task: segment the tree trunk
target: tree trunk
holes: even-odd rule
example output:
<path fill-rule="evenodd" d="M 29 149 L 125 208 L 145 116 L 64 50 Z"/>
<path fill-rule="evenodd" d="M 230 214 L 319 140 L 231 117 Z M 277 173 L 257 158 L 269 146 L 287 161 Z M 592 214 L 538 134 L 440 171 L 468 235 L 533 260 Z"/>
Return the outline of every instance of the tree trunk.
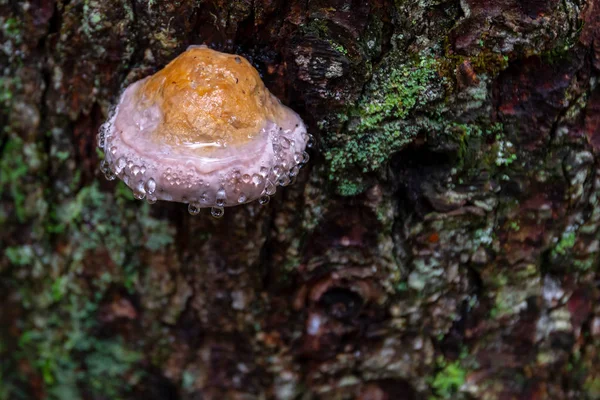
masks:
<path fill-rule="evenodd" d="M 452 399 L 600 399 L 600 293 L 599 289 L 600 211 L 600 3 L 596 0 L 307 0 L 0 0 L 0 249 L 0 399 L 350 399 L 373 400 Z M 217 50 L 244 55 L 260 71 L 268 88 L 305 120 L 318 142 L 296 183 L 280 190 L 267 206 L 253 204 L 226 209 L 223 219 L 213 219 L 207 211 L 192 217 L 184 205 L 161 202 L 151 205 L 135 200 L 122 182 L 104 180 L 98 168 L 102 153 L 96 150 L 96 134 L 123 87 L 162 68 L 190 44 L 205 44 Z"/>

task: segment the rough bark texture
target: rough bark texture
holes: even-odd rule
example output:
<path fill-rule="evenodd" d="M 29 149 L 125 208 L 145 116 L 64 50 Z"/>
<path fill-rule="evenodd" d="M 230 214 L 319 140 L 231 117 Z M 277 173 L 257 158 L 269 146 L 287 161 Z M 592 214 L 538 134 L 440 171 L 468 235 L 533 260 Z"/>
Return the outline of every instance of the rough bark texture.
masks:
<path fill-rule="evenodd" d="M 600 3 L 596 0 L 176 0 L 0 0 L 0 340 L 0 399 L 356 399 L 367 400 L 458 399 L 600 399 L 599 231 L 600 227 Z M 184 205 L 161 203 L 152 206 L 134 200 L 123 184 L 100 179 L 96 132 L 122 88 L 157 70 L 192 43 L 244 55 L 260 70 L 269 89 L 304 118 L 319 141 L 310 163 L 293 186 L 280 190 L 268 206 L 251 205 L 227 209 L 224 219 L 188 215 Z"/>

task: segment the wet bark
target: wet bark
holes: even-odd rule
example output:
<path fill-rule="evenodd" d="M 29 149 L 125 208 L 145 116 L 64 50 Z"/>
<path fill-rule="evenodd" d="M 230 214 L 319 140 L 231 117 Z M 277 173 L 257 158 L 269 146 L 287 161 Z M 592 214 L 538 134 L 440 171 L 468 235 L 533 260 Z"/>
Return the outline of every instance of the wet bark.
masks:
<path fill-rule="evenodd" d="M 598 281 L 600 166 L 600 2 L 593 0 L 447 0 L 257 0 L 253 1 L 5 0 L 0 1 L 0 300 L 0 399 L 596 399 L 600 398 L 600 317 Z M 182 204 L 157 203 L 151 206 L 135 200 L 122 183 L 104 181 L 98 168 L 102 154 L 96 150 L 96 133 L 122 88 L 162 67 L 192 43 L 246 56 L 262 75 L 270 90 L 302 116 L 319 142 L 295 184 L 279 191 L 266 207 L 255 204 L 227 209 L 223 219 L 189 215 Z"/>

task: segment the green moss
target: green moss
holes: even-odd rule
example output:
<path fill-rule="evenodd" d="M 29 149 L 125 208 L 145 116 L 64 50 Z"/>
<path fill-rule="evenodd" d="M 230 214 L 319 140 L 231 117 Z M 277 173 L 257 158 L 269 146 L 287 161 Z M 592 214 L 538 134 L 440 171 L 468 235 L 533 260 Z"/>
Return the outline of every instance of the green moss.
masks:
<path fill-rule="evenodd" d="M 434 57 L 424 56 L 397 68 L 383 69 L 378 77 L 374 79 L 367 92 L 359 101 L 357 107 L 351 115 L 358 117 L 357 124 L 352 127 L 352 131 L 360 134 L 369 132 L 380 127 L 382 123 L 387 120 L 404 119 L 416 105 L 426 103 L 428 99 L 424 97 L 432 81 L 439 79 L 437 72 L 438 62 Z"/>
<path fill-rule="evenodd" d="M 587 378 L 584 384 L 584 390 L 587 395 L 589 399 L 597 400 L 600 399 L 600 377 L 594 376 L 593 375 Z"/>
<path fill-rule="evenodd" d="M 14 212 L 19 222 L 23 222 L 26 218 L 27 213 L 25 206 L 26 194 L 24 190 L 23 180 L 29 171 L 29 167 L 25 161 L 24 156 L 24 145 L 22 139 L 15 137 L 10 137 L 0 158 L 0 196 L 7 195 L 10 197 L 14 206 Z"/>
<path fill-rule="evenodd" d="M 0 77 L 0 104 L 4 105 L 8 105 L 11 101 L 13 97 L 13 88 L 14 84 L 13 79 L 4 77 Z"/>
<path fill-rule="evenodd" d="M 22 40 L 21 22 L 15 18 L 8 18 L 4 20 L 0 20 L 0 28 L 2 32 L 5 37 L 10 38 L 14 40 L 18 43 Z"/>
<path fill-rule="evenodd" d="M 353 196 L 357 195 L 361 193 L 366 189 L 366 185 L 361 182 L 354 181 L 343 179 L 339 181 L 336 192 L 343 196 Z"/>
<path fill-rule="evenodd" d="M 449 363 L 444 359 L 440 357 L 437 361 L 438 366 L 441 368 L 437 374 L 433 378 L 430 383 L 432 390 L 433 388 L 434 395 L 430 397 L 430 400 L 449 399 L 453 399 L 461 387 L 465 382 L 467 372 L 461 365 L 461 361 L 459 360 Z"/>
<path fill-rule="evenodd" d="M 513 231 L 517 232 L 520 230 L 520 226 L 519 221 L 513 220 L 515 221 L 510 221 L 508 224 L 508 228 Z"/>
<path fill-rule="evenodd" d="M 328 39 L 328 41 L 332 48 L 337 52 L 346 56 L 348 56 L 348 50 L 342 45 L 331 39 Z"/>
<path fill-rule="evenodd" d="M 438 87 L 442 79 L 437 73 L 438 66 L 436 58 L 429 55 L 423 55 L 397 66 L 397 60 L 388 60 L 387 65 L 381 68 L 357 103 L 344 113 L 338 115 L 339 120 L 346 121 L 345 128 L 341 133 L 327 135 L 329 143 L 325 156 L 329 163 L 330 179 L 340 182 L 345 182 L 341 193 L 355 194 L 359 185 L 352 185 L 353 176 L 349 176 L 348 171 L 358 170 L 364 173 L 377 170 L 389 159 L 390 155 L 412 141 L 420 129 L 414 124 L 409 124 L 404 121 L 414 109 L 431 101 L 433 86 Z"/>
<path fill-rule="evenodd" d="M 509 63 L 509 57 L 501 53 L 492 51 L 493 46 L 486 46 L 484 38 L 479 40 L 480 50 L 477 54 L 469 57 L 463 55 L 455 54 L 451 41 L 447 37 L 444 44 L 444 56 L 440 64 L 440 74 L 446 77 L 450 80 L 455 80 L 456 73 L 460 66 L 466 63 L 470 64 L 475 75 L 486 75 L 493 78 L 508 67 Z"/>
<path fill-rule="evenodd" d="M 557 244 L 552 251 L 553 256 L 560 255 L 565 255 L 568 251 L 574 247 L 576 240 L 576 233 L 573 231 L 567 231 L 562 234 L 561 240 Z"/>
<path fill-rule="evenodd" d="M 27 265 L 31 265 L 33 261 L 34 257 L 33 250 L 30 245 L 24 245 L 22 246 L 9 247 L 5 249 L 4 253 L 8 260 L 14 265 L 22 266 Z"/>
<path fill-rule="evenodd" d="M 173 243 L 174 230 L 167 222 L 151 217 L 148 204 L 129 201 L 119 194 L 115 197 L 99 190 L 99 185 L 95 183 L 81 189 L 75 197 L 55 208 L 51 226 L 59 227 L 60 234 L 56 239 L 60 244 L 64 258 L 57 254 L 50 258 L 45 252 L 43 243 L 9 247 L 4 252 L 16 271 L 11 286 L 17 288 L 23 307 L 27 310 L 28 318 L 22 323 L 18 351 L 10 353 L 15 362 L 27 362 L 41 377 L 49 399 L 82 399 L 86 397 L 120 399 L 139 381 L 141 368 L 136 365 L 142 356 L 139 349 L 126 345 L 118 335 L 98 337 L 96 333 L 101 327 L 98 316 L 101 307 L 115 288 L 133 289 L 145 269 L 139 254 L 145 249 L 155 251 Z M 16 378 L 12 377 L 3 390 L 9 392 L 9 398 L 17 398 L 13 389 Z"/>

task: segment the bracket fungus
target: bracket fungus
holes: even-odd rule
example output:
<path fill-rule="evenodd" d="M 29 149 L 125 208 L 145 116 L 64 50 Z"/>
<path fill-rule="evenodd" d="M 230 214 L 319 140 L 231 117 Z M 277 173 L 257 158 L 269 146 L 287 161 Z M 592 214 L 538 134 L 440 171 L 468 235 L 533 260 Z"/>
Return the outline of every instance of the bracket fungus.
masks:
<path fill-rule="evenodd" d="M 135 197 L 153 203 L 159 200 L 187 203 L 190 214 L 197 214 L 201 208 L 211 208 L 212 216 L 223 216 L 224 208 L 257 200 L 264 205 L 275 192 L 277 185 L 285 186 L 291 182 L 309 158 L 306 148 L 313 140 L 299 116 L 268 91 L 255 68 L 244 57 L 215 51 L 203 46 L 191 46 L 156 74 L 133 83 L 125 89 L 108 120 L 100 129 L 97 143 L 106 155 L 100 167 L 110 181 L 118 177 L 132 189 Z"/>

